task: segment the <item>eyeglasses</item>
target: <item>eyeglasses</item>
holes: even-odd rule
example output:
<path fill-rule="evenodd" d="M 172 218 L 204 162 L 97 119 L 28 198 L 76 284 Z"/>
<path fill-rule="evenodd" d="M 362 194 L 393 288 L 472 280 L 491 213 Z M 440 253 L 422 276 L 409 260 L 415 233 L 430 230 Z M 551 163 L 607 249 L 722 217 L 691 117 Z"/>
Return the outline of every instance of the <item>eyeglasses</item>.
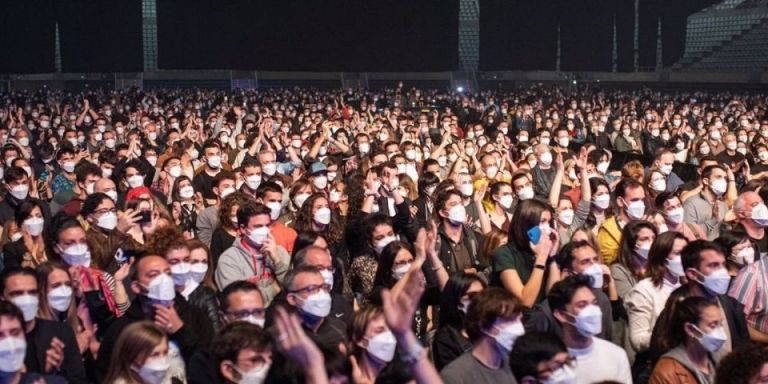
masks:
<path fill-rule="evenodd" d="M 93 212 L 94 215 L 97 216 L 101 216 L 110 213 L 117 213 L 117 209 L 115 208 L 107 208 L 103 209 L 100 209 Z"/>
<path fill-rule="evenodd" d="M 288 293 L 300 294 L 304 294 L 311 295 L 320 292 L 321 290 L 327 293 L 330 293 L 332 287 L 328 284 L 322 284 L 320 285 L 310 285 L 306 287 L 296 290 L 288 291 Z"/>

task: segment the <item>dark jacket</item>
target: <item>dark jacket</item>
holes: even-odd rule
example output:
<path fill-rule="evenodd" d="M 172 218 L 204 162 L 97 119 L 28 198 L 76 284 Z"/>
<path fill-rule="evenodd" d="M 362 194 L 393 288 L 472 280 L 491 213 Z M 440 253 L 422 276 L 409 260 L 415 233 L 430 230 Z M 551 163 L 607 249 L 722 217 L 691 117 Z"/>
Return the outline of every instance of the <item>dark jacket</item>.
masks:
<path fill-rule="evenodd" d="M 23 238 L 15 241 L 6 243 L 3 247 L 3 269 L 7 269 L 16 267 L 20 267 L 23 261 L 23 257 L 28 251 L 23 239 Z"/>
<path fill-rule="evenodd" d="M 64 355 L 62 363 L 58 371 L 50 373 L 61 376 L 71 383 L 88 383 L 78 344 L 73 330 L 65 323 L 36 318 L 35 323 L 35 327 L 31 332 L 26 334 L 27 348 L 27 352 L 25 358 L 25 366 L 28 372 L 44 372 L 46 359 L 46 352 L 50 347 L 52 339 L 56 338 L 64 344 Z"/>
<path fill-rule="evenodd" d="M 539 331 L 552 334 L 562 339 L 563 335 L 562 327 L 554 317 L 552 310 L 547 299 L 535 305 L 533 309 L 524 313 L 524 325 L 527 332 Z M 612 341 L 613 312 L 611 303 L 607 295 L 599 289 L 592 289 L 602 313 L 602 331 L 595 336 L 608 341 Z"/>
<path fill-rule="evenodd" d="M 432 345 L 432 357 L 435 365 L 438 371 L 442 370 L 446 366 L 467 351 L 471 349 L 472 343 L 460 333 L 460 331 L 450 326 L 441 326 L 435 332 Z"/>
<path fill-rule="evenodd" d="M 46 223 L 50 223 L 51 213 L 48 203 L 42 200 L 29 197 L 23 201 L 18 201 L 9 194 L 7 194 L 5 198 L 0 202 L 0 226 L 5 226 L 7 221 L 15 219 L 15 213 L 17 208 L 25 201 L 30 201 L 34 200 L 42 206 L 44 219 Z"/>
<path fill-rule="evenodd" d="M 189 365 L 190 358 L 198 349 L 205 348 L 209 345 L 214 334 L 213 328 L 205 313 L 201 310 L 189 304 L 178 292 L 174 301 L 174 307 L 184 324 L 175 334 L 169 335 L 169 339 L 177 345 L 186 364 Z M 143 308 L 147 299 L 142 296 L 137 296 L 126 313 L 112 324 L 107 330 L 102 340 L 97 360 L 98 377 L 104 379 L 111 359 L 112 351 L 121 332 L 130 324 L 141 321 L 153 321 L 153 317 L 144 313 Z"/>
<path fill-rule="evenodd" d="M 187 300 L 189 304 L 199 309 L 205 313 L 209 319 L 215 331 L 218 331 L 222 326 L 220 319 L 216 294 L 211 288 L 201 285 L 199 285 L 189 296 Z"/>
<path fill-rule="evenodd" d="M 491 266 L 479 258 L 484 238 L 480 233 L 470 230 L 466 226 L 462 226 L 462 237 L 461 241 L 469 252 L 470 260 L 473 267 L 487 282 L 491 272 Z M 449 275 L 462 271 L 464 267 L 456 265 L 456 259 L 450 239 L 445 233 L 443 229 L 443 224 L 438 225 L 438 237 L 435 246 L 439 256 Z"/>

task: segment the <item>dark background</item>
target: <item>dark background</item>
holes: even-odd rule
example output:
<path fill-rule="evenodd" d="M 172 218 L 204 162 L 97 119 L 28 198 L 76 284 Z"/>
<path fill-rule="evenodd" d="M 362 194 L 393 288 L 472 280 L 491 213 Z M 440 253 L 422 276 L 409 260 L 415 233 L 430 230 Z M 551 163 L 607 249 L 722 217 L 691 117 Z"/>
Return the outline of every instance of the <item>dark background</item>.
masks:
<path fill-rule="evenodd" d="M 459 0 L 322 0 L 157 0 L 158 65 L 160 69 L 203 69 L 341 71 L 448 71 L 458 69 L 458 22 Z M 480 0 L 480 70 L 555 70 L 558 24 L 561 29 L 561 69 L 565 71 L 610 71 L 612 66 L 613 22 L 616 18 L 618 66 L 619 71 L 633 71 L 634 0 Z M 41 73 L 54 71 L 54 24 L 59 23 L 63 72 L 139 72 L 143 69 L 141 0 L 25 0 L 5 2 L 0 18 L 0 73 Z M 663 24 L 663 60 L 665 65 L 672 65 L 682 56 L 685 44 L 686 17 L 719 0 L 640 0 L 639 62 L 641 67 L 654 67 L 656 63 L 657 20 L 661 16 Z"/>

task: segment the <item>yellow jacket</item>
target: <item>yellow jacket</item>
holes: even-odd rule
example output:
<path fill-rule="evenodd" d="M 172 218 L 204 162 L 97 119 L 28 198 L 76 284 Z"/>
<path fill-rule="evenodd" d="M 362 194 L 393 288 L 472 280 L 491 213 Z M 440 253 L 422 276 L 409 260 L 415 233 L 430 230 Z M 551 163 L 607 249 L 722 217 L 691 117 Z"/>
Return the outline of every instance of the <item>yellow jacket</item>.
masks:
<path fill-rule="evenodd" d="M 622 236 L 622 231 L 618 224 L 615 215 L 605 220 L 598 229 L 597 240 L 600 253 L 603 260 L 604 264 L 609 265 L 613 264 L 617 258 Z"/>

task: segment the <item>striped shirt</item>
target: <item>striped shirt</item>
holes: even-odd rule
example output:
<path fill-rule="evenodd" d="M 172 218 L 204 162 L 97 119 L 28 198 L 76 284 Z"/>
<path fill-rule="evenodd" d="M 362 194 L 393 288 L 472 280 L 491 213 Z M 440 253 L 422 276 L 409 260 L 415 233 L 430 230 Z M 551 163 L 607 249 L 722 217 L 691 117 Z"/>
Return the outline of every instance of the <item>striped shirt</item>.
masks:
<path fill-rule="evenodd" d="M 763 333 L 768 333 L 768 258 L 760 258 L 762 259 L 742 269 L 733 281 L 728 294 L 744 305 L 744 313 L 749 326 Z"/>

